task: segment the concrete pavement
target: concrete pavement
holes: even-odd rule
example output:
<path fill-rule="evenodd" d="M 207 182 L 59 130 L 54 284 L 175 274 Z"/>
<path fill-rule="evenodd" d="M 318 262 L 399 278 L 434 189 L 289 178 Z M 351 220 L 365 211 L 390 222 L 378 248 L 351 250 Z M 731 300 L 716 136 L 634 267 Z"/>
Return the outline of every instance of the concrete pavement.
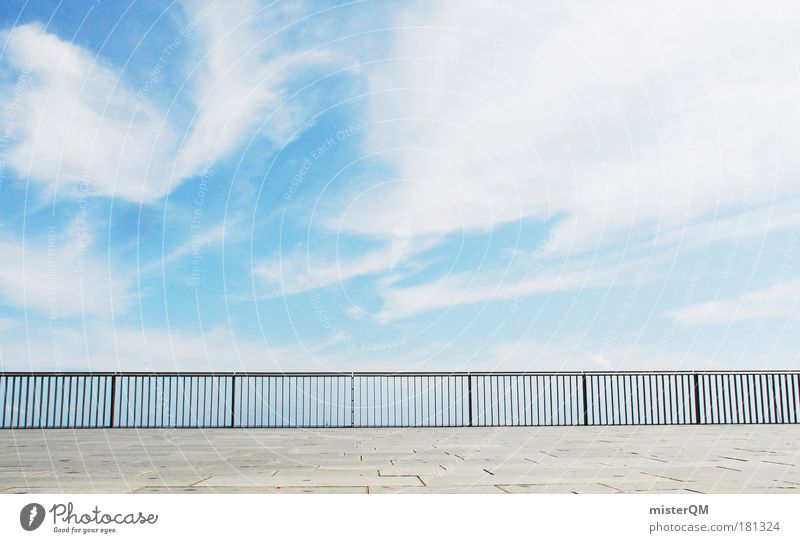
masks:
<path fill-rule="evenodd" d="M 712 426 L 496 428 L 170 430 L 0 430 L 0 493 L 261 493 L 265 492 L 382 493 L 436 492 L 441 493 L 594 493 L 639 492 L 755 493 L 800 492 L 800 426 L 777 425 L 771 426 Z"/>

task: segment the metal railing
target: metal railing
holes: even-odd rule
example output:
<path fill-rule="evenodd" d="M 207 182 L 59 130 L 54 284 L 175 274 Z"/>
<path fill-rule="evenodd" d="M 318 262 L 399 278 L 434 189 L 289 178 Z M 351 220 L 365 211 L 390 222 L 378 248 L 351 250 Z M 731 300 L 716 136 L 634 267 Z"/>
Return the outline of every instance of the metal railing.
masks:
<path fill-rule="evenodd" d="M 368 373 L 80 373 L 0 373 L 0 428 L 111 428 L 410 427 L 723 424 L 797 424 L 800 411 L 800 371 L 734 371 L 728 372 L 664 372 Z"/>

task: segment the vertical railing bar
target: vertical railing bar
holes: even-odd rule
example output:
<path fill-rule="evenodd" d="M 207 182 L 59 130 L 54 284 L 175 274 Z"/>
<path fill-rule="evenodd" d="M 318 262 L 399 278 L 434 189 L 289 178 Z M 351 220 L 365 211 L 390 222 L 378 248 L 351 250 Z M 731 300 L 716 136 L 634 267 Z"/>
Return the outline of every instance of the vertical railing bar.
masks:
<path fill-rule="evenodd" d="M 720 423 L 726 423 L 728 416 L 728 412 L 726 400 L 727 398 L 727 392 L 726 383 L 724 375 L 718 373 L 718 392 L 720 396 L 721 406 L 721 412 Z"/>
<path fill-rule="evenodd" d="M 116 389 L 116 375 L 111 375 L 110 380 L 110 389 L 108 405 L 109 411 L 110 411 L 108 415 L 109 425 L 110 428 L 114 428 L 115 424 L 115 411 Z M 104 420 L 106 417 L 105 412 L 104 414 Z"/>
<path fill-rule="evenodd" d="M 721 413 L 722 414 L 720 423 L 727 423 L 731 416 L 730 401 L 730 391 L 727 380 L 725 375 L 719 374 L 719 380 L 718 391 L 721 397 L 722 407 Z"/>
<path fill-rule="evenodd" d="M 544 375 L 536 375 L 536 402 L 537 422 L 537 426 L 544 426 L 547 424 L 545 419 L 546 415 L 546 402 L 544 384 Z"/>
<path fill-rule="evenodd" d="M 752 392 L 752 422 L 757 424 L 761 421 L 760 412 L 760 408 L 759 404 L 760 398 L 760 380 L 757 374 L 751 374 Z"/>
<path fill-rule="evenodd" d="M 92 420 L 92 388 L 91 383 L 93 379 L 91 375 L 83 375 L 83 404 L 81 417 L 81 428 L 90 428 Z M 86 387 L 88 382 L 89 389 L 88 398 L 88 403 L 86 402 L 87 398 Z"/>
<path fill-rule="evenodd" d="M 24 418 L 22 412 L 23 410 L 22 400 L 23 392 L 23 387 L 22 380 L 25 379 L 25 386 L 27 389 L 28 383 L 28 376 L 14 376 L 12 385 L 11 420 L 10 420 L 12 428 L 20 428 L 26 425 L 25 419 L 27 412 Z M 17 380 L 19 384 L 17 387 Z"/>
<path fill-rule="evenodd" d="M 35 376 L 31 376 L 27 378 L 26 387 L 26 393 L 24 415 L 24 422 L 25 428 L 31 428 L 33 423 L 32 412 L 35 399 Z M 31 391 L 33 388 L 33 396 Z"/>
<path fill-rule="evenodd" d="M 630 425 L 631 415 L 632 399 L 629 388 L 630 388 L 630 375 L 626 374 L 622 374 L 619 378 L 621 383 L 619 387 L 621 390 L 621 401 L 620 424 L 626 425 Z"/>
<path fill-rule="evenodd" d="M 694 416 L 694 420 L 695 424 L 701 424 L 700 413 L 700 395 L 699 376 L 695 371 L 693 374 L 694 404 L 695 404 Z"/>
<path fill-rule="evenodd" d="M 350 403 L 351 422 L 350 426 L 353 427 L 355 426 L 355 393 L 354 395 L 355 387 L 355 379 L 354 374 L 352 371 L 350 374 L 350 386 L 351 384 Z"/>
<path fill-rule="evenodd" d="M 681 424 L 692 424 L 692 379 L 690 374 L 681 376 L 681 407 L 682 414 Z"/>
<path fill-rule="evenodd" d="M 50 408 L 52 403 L 50 400 L 50 383 L 53 378 L 54 377 L 50 375 L 46 375 L 44 380 L 45 392 L 44 396 L 46 399 L 46 406 L 44 406 L 44 414 L 45 422 L 42 427 L 46 428 L 50 428 Z M 1 421 L 5 419 L 0 419 Z M 41 419 L 41 412 L 40 417 Z"/>
<path fill-rule="evenodd" d="M 23 379 L 27 379 L 27 376 L 20 376 L 19 379 L 18 396 L 17 398 L 15 411 L 16 413 L 16 419 L 15 428 L 20 428 L 24 427 L 24 420 L 22 412 L 23 390 L 24 392 L 23 383 Z"/>
<path fill-rule="evenodd" d="M 54 391 L 53 414 L 53 427 L 57 429 L 61 427 L 62 415 L 61 409 L 63 401 L 63 382 L 64 376 L 56 376 L 54 379 Z M 59 378 L 62 382 L 62 386 L 58 386 Z"/>
<path fill-rule="evenodd" d="M 258 403 L 258 407 L 260 416 L 260 420 L 258 423 L 259 427 L 263 427 L 265 426 L 264 422 L 265 406 L 268 405 L 266 401 L 265 394 L 265 382 L 269 378 L 265 376 L 261 376 L 259 380 L 260 382 L 260 400 Z"/>
<path fill-rule="evenodd" d="M 669 376 L 668 381 L 667 388 L 669 392 L 669 416 L 667 424 L 677 424 L 677 415 L 676 408 L 677 404 L 676 397 L 676 390 L 677 392 L 676 382 L 677 376 Z"/>
<path fill-rule="evenodd" d="M 26 428 L 34 428 L 35 418 L 36 392 L 36 385 L 37 379 L 36 375 L 32 375 L 29 380 L 28 390 L 26 400 L 26 406 L 25 410 L 26 414 Z"/>
<path fill-rule="evenodd" d="M 467 376 L 467 380 L 468 410 L 468 426 L 473 426 L 472 413 L 472 402 L 473 404 L 472 395 L 472 376 L 468 372 Z"/>
<path fill-rule="evenodd" d="M 224 426 L 224 420 L 223 422 L 224 413 L 222 409 L 223 400 L 222 402 L 223 387 L 222 382 L 223 377 L 221 375 L 212 376 L 212 382 L 216 382 L 216 392 L 212 397 L 212 411 L 216 413 L 214 425 L 220 427 Z M 216 409 L 214 406 L 214 401 L 216 401 Z"/>
<path fill-rule="evenodd" d="M 637 396 L 639 399 L 639 424 L 646 425 L 647 423 L 647 415 L 649 408 L 647 401 L 648 395 L 646 384 L 645 382 L 646 376 L 640 374 L 637 378 Z"/>
<path fill-rule="evenodd" d="M 666 378 L 663 374 L 657 377 L 657 387 L 659 391 L 659 395 L 658 399 L 660 407 L 658 410 L 658 424 L 662 425 L 666 424 L 667 416 L 667 393 L 668 395 Z"/>
<path fill-rule="evenodd" d="M 188 381 L 189 396 L 188 409 L 188 428 L 196 428 L 198 424 L 199 410 L 199 403 L 200 399 L 199 392 L 199 376 L 190 375 Z"/>
<path fill-rule="evenodd" d="M 439 410 L 438 404 L 437 402 L 438 398 L 437 391 L 439 385 L 437 382 L 437 376 L 433 375 L 433 403 L 434 407 L 433 416 L 433 426 L 435 427 L 439 426 L 438 420 Z"/>
<path fill-rule="evenodd" d="M 5 375 L 2 376 L 4 389 L 3 395 L 3 399 L 0 414 L 0 428 L 6 429 L 5 418 L 6 420 L 6 405 L 8 401 L 8 381 L 14 377 Z"/>
<path fill-rule="evenodd" d="M 780 402 L 782 413 L 782 421 L 784 424 L 788 423 L 790 418 L 790 414 L 788 408 L 788 395 L 787 374 L 783 374 L 780 378 L 780 389 L 781 393 L 780 396 L 781 400 Z"/>
<path fill-rule="evenodd" d="M 207 420 L 207 412 L 206 405 L 207 399 L 208 377 L 204 375 L 198 375 L 198 413 L 197 417 L 198 423 L 198 427 L 203 428 L 207 428 L 208 421 Z"/>
<path fill-rule="evenodd" d="M 455 400 L 456 394 L 456 386 L 457 384 L 455 376 L 449 374 L 448 379 L 448 422 L 450 426 L 461 426 L 458 422 L 458 404 Z"/>
<path fill-rule="evenodd" d="M 28 427 L 28 417 L 29 413 L 28 404 L 30 400 L 29 396 L 30 382 L 30 376 L 24 376 L 25 382 L 24 389 L 21 384 L 20 391 L 20 398 L 19 409 L 20 413 L 19 420 L 22 428 L 27 429 Z M 24 394 L 24 401 L 23 398 L 23 392 Z"/>
<path fill-rule="evenodd" d="M 39 417 L 39 428 L 47 428 L 47 423 L 46 406 L 49 406 L 49 396 L 45 395 L 49 393 L 49 387 L 48 387 L 50 376 L 48 375 L 42 375 L 40 381 L 40 394 Z"/>
<path fill-rule="evenodd" d="M 225 403 L 227 403 L 230 405 L 230 409 L 229 422 L 228 426 L 232 429 L 235 425 L 235 402 L 236 380 L 236 376 L 234 373 L 231 377 L 231 394 L 230 401 Z"/>
<path fill-rule="evenodd" d="M 552 387 L 552 383 L 551 376 L 547 375 L 548 376 L 543 376 L 544 391 L 545 395 L 544 408 L 546 412 L 547 416 L 547 426 L 553 426 L 553 406 Z"/>
<path fill-rule="evenodd" d="M 610 382 L 611 408 L 612 415 L 611 420 L 612 424 L 619 424 L 621 411 L 620 406 L 620 396 L 618 376 L 616 375 L 612 375 L 608 377 Z"/>
<path fill-rule="evenodd" d="M 582 372 L 581 377 L 582 399 L 583 410 L 582 423 L 583 427 L 588 425 L 588 404 L 587 381 L 587 377 L 585 372 Z"/>
<path fill-rule="evenodd" d="M 267 427 L 277 427 L 277 411 L 274 406 L 277 402 L 277 377 L 268 376 L 267 381 Z M 273 397 L 273 388 L 275 389 L 274 399 Z M 273 416 L 273 412 L 276 414 Z"/>
<path fill-rule="evenodd" d="M 62 423 L 61 425 L 64 429 L 69 427 L 70 412 L 71 392 L 71 384 L 72 376 L 67 376 L 64 381 L 67 384 L 61 386 L 65 386 L 66 392 L 62 394 L 62 408 L 61 417 Z M 64 422 L 64 404 L 64 400 L 66 400 L 66 422 Z"/>
<path fill-rule="evenodd" d="M 25 382 L 24 389 L 21 384 L 20 391 L 20 405 L 19 403 L 20 415 L 19 420 L 22 428 L 28 428 L 28 424 L 27 422 L 29 413 L 28 404 L 30 400 L 30 376 L 25 376 Z M 23 391 L 24 393 L 24 404 L 23 401 Z"/>
<path fill-rule="evenodd" d="M 151 406 L 150 397 L 151 379 L 151 375 L 142 376 L 142 422 L 141 427 L 150 428 L 150 412 Z M 147 388 L 145 394 L 145 378 L 147 383 Z M 145 406 L 145 401 L 146 403 L 146 409 Z"/>
<path fill-rule="evenodd" d="M 405 427 L 412 427 L 411 406 L 411 399 L 413 398 L 411 390 L 411 381 L 409 380 L 409 376 L 405 375 L 406 376 L 401 376 L 401 386 L 404 387 L 404 391 L 402 392 L 406 409 Z"/>
<path fill-rule="evenodd" d="M 771 394 L 773 406 L 772 405 L 774 423 L 780 423 L 781 421 L 779 415 L 780 415 L 777 404 L 776 397 L 775 374 L 772 374 L 767 377 L 770 383 Z"/>
<path fill-rule="evenodd" d="M 97 378 L 92 377 L 92 391 L 97 383 L 97 401 L 94 402 L 94 428 L 99 428 L 103 426 L 100 423 L 100 382 L 103 378 L 98 375 Z"/>
<path fill-rule="evenodd" d="M 161 429 L 166 427 L 165 423 L 166 387 L 166 381 L 167 377 L 163 375 L 156 376 L 156 387 L 159 404 L 156 415 L 156 423 Z M 160 409 L 160 418 L 158 418 L 159 407 Z"/>
<path fill-rule="evenodd" d="M 89 402 L 87 410 L 88 416 L 88 426 L 86 427 L 91 427 L 92 419 L 91 412 L 92 414 L 92 409 L 94 398 L 94 380 L 95 380 L 93 376 L 90 375 L 86 377 L 89 379 L 90 386 L 89 397 Z"/>
<path fill-rule="evenodd" d="M 711 421 L 715 423 L 720 423 L 722 420 L 722 410 L 720 400 L 721 400 L 719 392 L 719 374 L 711 374 L 709 380 L 709 385 L 713 390 L 713 396 L 711 410 L 715 415 Z"/>
<path fill-rule="evenodd" d="M 78 418 L 83 402 L 83 398 L 81 394 L 81 375 L 73 375 L 72 377 L 75 381 L 75 396 L 70 404 L 70 408 L 72 411 L 72 415 L 67 422 L 70 428 L 74 428 L 77 429 L 81 427 Z"/>
<path fill-rule="evenodd" d="M 36 405 L 36 388 L 37 378 L 34 374 L 32 377 L 32 383 L 30 397 L 30 407 L 26 406 L 26 411 L 30 414 L 28 427 L 33 428 L 35 423 Z"/>
<path fill-rule="evenodd" d="M 523 399 L 523 426 L 531 426 L 531 399 L 530 376 L 525 375 L 521 376 L 522 381 Z"/>
<path fill-rule="evenodd" d="M 597 381 L 598 381 L 597 394 L 598 414 L 597 419 L 600 425 L 608 425 L 608 417 L 607 376 L 603 375 L 599 375 Z"/>
<path fill-rule="evenodd" d="M 753 423 L 753 413 L 754 409 L 753 405 L 752 388 L 752 380 L 750 374 L 745 374 L 743 377 L 743 394 L 746 394 L 746 399 L 744 399 L 744 405 L 746 413 L 746 423 L 749 424 Z"/>

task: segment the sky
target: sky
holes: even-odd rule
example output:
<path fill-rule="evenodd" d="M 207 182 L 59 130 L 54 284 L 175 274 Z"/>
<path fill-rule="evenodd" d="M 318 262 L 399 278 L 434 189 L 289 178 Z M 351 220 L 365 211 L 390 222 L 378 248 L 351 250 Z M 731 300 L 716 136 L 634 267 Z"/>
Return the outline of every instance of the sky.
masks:
<path fill-rule="evenodd" d="M 790 1 L 548 2 L 481 0 L 354 1 L 350 2 L 229 0 L 156 2 L 73 2 L 4 0 L 0 13 L 0 370 L 387 371 L 798 369 L 800 360 L 800 6 Z"/>

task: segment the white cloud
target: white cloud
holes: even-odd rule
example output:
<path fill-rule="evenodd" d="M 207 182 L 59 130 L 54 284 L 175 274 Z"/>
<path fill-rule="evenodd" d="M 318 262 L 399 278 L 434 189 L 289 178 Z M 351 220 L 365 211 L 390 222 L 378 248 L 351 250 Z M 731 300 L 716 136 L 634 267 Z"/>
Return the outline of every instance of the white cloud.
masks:
<path fill-rule="evenodd" d="M 441 240 L 434 236 L 422 238 L 402 237 L 395 235 L 392 241 L 381 248 L 356 257 L 344 257 L 333 259 L 322 257 L 313 251 L 297 252 L 264 260 L 252 269 L 254 274 L 273 289 L 267 297 L 286 296 L 344 282 L 352 278 L 380 274 L 390 274 L 410 259 L 436 246 Z"/>
<path fill-rule="evenodd" d="M 146 274 L 151 272 L 164 270 L 168 266 L 190 255 L 195 259 L 202 259 L 202 250 L 208 247 L 215 248 L 221 248 L 225 240 L 236 234 L 236 227 L 243 220 L 241 216 L 235 215 L 227 218 L 222 222 L 204 230 L 192 230 L 190 238 L 159 259 L 154 260 L 139 268 L 139 274 Z"/>
<path fill-rule="evenodd" d="M 80 184 L 91 193 L 147 202 L 163 196 L 184 179 L 196 175 L 211 162 L 226 156 L 249 135 L 260 134 L 282 143 L 303 124 L 308 106 L 284 105 L 286 81 L 326 58 L 324 52 L 308 53 L 294 49 L 270 35 L 280 30 L 279 10 L 262 10 L 257 2 L 186 2 L 184 7 L 192 28 L 174 36 L 183 40 L 181 47 L 201 47 L 198 64 L 187 71 L 186 87 L 195 110 L 192 119 L 175 119 L 175 111 L 168 111 L 152 102 L 148 84 L 134 86 L 114 67 L 86 49 L 62 40 L 37 23 L 20 25 L 2 34 L 7 43 L 3 60 L 17 81 L 6 81 L 6 91 L 16 93 L 19 103 L 10 126 L 12 141 L 7 161 L 19 174 L 74 194 Z M 159 70 L 176 69 L 165 63 Z M 165 59 L 175 61 L 172 54 L 164 54 Z"/>
<path fill-rule="evenodd" d="M 628 345 L 622 344 L 599 351 L 576 337 L 547 342 L 529 339 L 514 341 L 503 340 L 491 343 L 470 357 L 469 365 L 481 371 L 634 371 L 638 370 L 655 371 L 663 370 L 667 371 L 717 368 L 721 366 L 712 359 L 691 352 L 675 353 L 661 353 L 646 345 Z"/>
<path fill-rule="evenodd" d="M 93 371 L 316 371 L 348 371 L 359 368 L 375 370 L 376 359 L 375 352 L 344 348 L 338 341 L 299 343 L 292 345 L 272 345 L 264 340 L 238 336 L 229 326 L 215 326 L 203 331 L 191 331 L 180 329 L 156 329 L 144 327 L 114 326 L 95 320 L 88 320 L 81 329 L 67 325 L 50 326 L 40 321 L 6 323 L 0 320 L 4 332 L 0 338 L 0 371 L 88 370 Z M 398 365 L 383 361 L 390 368 L 409 367 L 420 360 L 412 351 L 402 351 L 394 354 Z"/>
<path fill-rule="evenodd" d="M 67 233 L 49 232 L 45 239 L 30 239 L 23 243 L 13 240 L 0 238 L 0 252 L 5 262 L 0 268 L 0 301 L 30 311 L 43 314 L 54 320 L 77 315 L 107 315 L 125 310 L 132 301 L 133 295 L 130 289 L 134 278 L 124 273 L 114 273 L 108 262 L 89 254 L 88 250 L 92 243 L 91 234 L 73 226 Z"/>
<path fill-rule="evenodd" d="M 16 326 L 14 333 L 6 333 L 0 343 L 0 364 L 4 370 L 24 370 L 33 368 L 40 371 L 64 369 L 80 369 L 98 371 L 129 371 L 168 370 L 196 371 L 210 369 L 238 369 L 236 362 L 237 352 L 249 356 L 258 354 L 249 343 L 232 344 L 223 331 L 212 331 L 204 336 L 175 332 L 116 327 L 90 322 L 84 331 L 64 325 L 56 328 L 45 326 L 31 326 L 28 334 L 23 333 L 21 325 Z"/>
<path fill-rule="evenodd" d="M 636 280 L 636 274 L 649 269 L 651 264 L 650 259 L 632 259 L 623 262 L 605 261 L 579 261 L 560 266 L 551 261 L 538 266 L 536 262 L 521 276 L 517 271 L 502 273 L 494 271 L 477 274 L 473 272 L 465 272 L 450 274 L 436 280 L 409 286 L 398 286 L 389 281 L 385 282 L 378 291 L 384 299 L 384 304 L 377 316 L 378 320 L 385 322 L 406 318 L 427 311 L 467 304 L 507 301 L 511 311 L 520 299 L 537 294 L 547 294 L 560 291 L 587 289 L 625 284 Z"/>
<path fill-rule="evenodd" d="M 196 173 L 203 161 L 226 155 L 249 134 L 260 133 L 282 145 L 298 135 L 298 130 L 307 119 L 311 104 L 286 103 L 284 84 L 314 65 L 330 60 L 328 51 L 293 49 L 281 42 L 284 23 L 281 14 L 292 9 L 274 5 L 265 9 L 258 1 L 226 2 L 190 1 L 183 2 L 190 19 L 198 22 L 194 35 L 205 45 L 200 64 L 192 70 L 197 83 L 193 98 L 197 111 L 177 160 L 176 170 L 179 178 Z"/>
<path fill-rule="evenodd" d="M 290 295 L 343 282 L 355 277 L 373 274 L 388 270 L 389 266 L 389 256 L 385 250 L 368 253 L 350 260 L 329 261 L 311 257 L 302 253 L 294 253 L 275 260 L 266 261 L 254 268 L 254 273 L 268 284 L 275 287 L 279 286 L 280 290 L 275 290 L 270 296 Z"/>
<path fill-rule="evenodd" d="M 796 106 L 798 79 L 794 58 L 800 27 L 800 10 L 791 4 L 719 3 L 699 10 L 694 2 L 672 2 L 656 6 L 566 4 L 550 8 L 520 2 L 498 9 L 472 2 L 429 2 L 409 5 L 398 23 L 391 58 L 374 66 L 370 74 L 371 93 L 369 152 L 383 151 L 396 168 L 398 181 L 359 197 L 341 225 L 335 210 L 326 225 L 359 234 L 386 236 L 401 217 L 411 216 L 413 231 L 423 233 L 484 229 L 523 217 L 560 218 L 558 252 L 582 252 L 622 241 L 631 233 L 656 235 L 660 229 L 684 228 L 741 203 L 769 206 L 797 192 L 800 161 L 792 150 L 800 145 L 800 111 Z"/>
<path fill-rule="evenodd" d="M 766 288 L 749 292 L 737 298 L 703 303 L 693 305 L 666 313 L 665 315 L 675 319 L 681 324 L 687 326 L 694 326 L 724 324 L 750 320 L 782 318 L 795 320 L 800 316 L 800 280 L 791 280 L 782 282 Z"/>
<path fill-rule="evenodd" d="M 127 88 L 113 69 L 84 49 L 61 40 L 37 23 L 14 27 L 5 37 L 7 41 L 5 61 L 19 73 L 17 87 L 20 101 L 19 108 L 10 126 L 14 142 L 8 154 L 8 162 L 18 173 L 74 192 L 77 184 L 83 183 L 95 193 L 107 195 L 114 194 L 133 200 L 147 200 L 160 196 L 169 190 L 169 176 L 164 176 L 169 158 L 175 151 L 174 135 L 163 122 L 163 114 L 147 103 L 139 101 L 132 90 Z"/>

